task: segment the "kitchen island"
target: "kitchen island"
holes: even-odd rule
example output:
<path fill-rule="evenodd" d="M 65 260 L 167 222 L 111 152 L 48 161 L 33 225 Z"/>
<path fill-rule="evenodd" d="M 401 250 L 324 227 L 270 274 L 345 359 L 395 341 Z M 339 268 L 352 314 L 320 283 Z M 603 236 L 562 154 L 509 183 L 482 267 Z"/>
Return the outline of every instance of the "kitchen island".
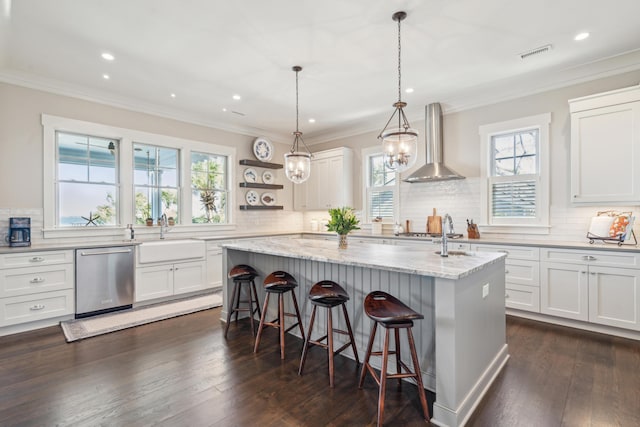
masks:
<path fill-rule="evenodd" d="M 339 251 L 337 242 L 283 238 L 228 244 L 224 245 L 224 271 L 237 264 L 248 264 L 256 268 L 262 278 L 277 270 L 287 271 L 298 280 L 299 286 L 296 290 L 305 327 L 307 327 L 311 310 L 306 297 L 311 286 L 321 280 L 333 280 L 345 288 L 352 298 L 347 304 L 351 319 L 358 351 L 362 357 L 365 353 L 372 323 L 364 313 L 362 303 L 366 295 L 373 290 L 383 290 L 395 296 L 415 310 L 423 314 L 425 318 L 415 322 L 414 333 L 425 387 L 436 393 L 431 422 L 441 426 L 458 426 L 464 423 L 508 359 L 505 336 L 504 289 L 505 274 L 504 269 L 505 253 L 464 252 L 444 258 L 436 254 L 432 247 L 421 248 L 362 243 L 350 243 L 348 249 Z M 231 281 L 227 281 L 224 290 L 222 318 L 226 319 Z M 317 319 L 316 326 L 323 329 L 324 319 Z M 372 363 L 380 368 L 379 358 Z M 354 357 L 346 349 L 344 355 Z M 344 329 L 342 322 L 336 327 Z M 409 356 L 405 350 L 403 357 Z"/>

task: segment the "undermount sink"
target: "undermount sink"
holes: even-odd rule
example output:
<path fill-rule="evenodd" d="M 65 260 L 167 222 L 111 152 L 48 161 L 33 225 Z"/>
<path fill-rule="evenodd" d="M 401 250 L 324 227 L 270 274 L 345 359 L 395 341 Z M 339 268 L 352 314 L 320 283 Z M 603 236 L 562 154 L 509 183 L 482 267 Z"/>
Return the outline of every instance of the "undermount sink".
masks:
<path fill-rule="evenodd" d="M 449 256 L 470 256 L 470 254 L 468 252 L 464 251 L 451 250 L 447 252 Z M 441 255 L 441 251 L 436 251 L 435 254 L 440 255 Z"/>
<path fill-rule="evenodd" d="M 149 263 L 199 258 L 204 258 L 206 251 L 205 243 L 203 240 L 185 239 L 180 240 L 165 240 L 144 242 L 138 246 L 138 263 Z"/>

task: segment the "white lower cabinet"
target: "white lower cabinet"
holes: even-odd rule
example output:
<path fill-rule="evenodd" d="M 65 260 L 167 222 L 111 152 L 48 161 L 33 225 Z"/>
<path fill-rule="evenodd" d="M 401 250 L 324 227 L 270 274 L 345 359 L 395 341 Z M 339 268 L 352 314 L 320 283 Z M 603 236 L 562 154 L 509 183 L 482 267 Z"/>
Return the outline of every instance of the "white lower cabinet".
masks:
<path fill-rule="evenodd" d="M 538 313 L 540 312 L 540 275 L 539 248 L 523 246 L 513 246 L 482 244 L 473 244 L 470 249 L 477 251 L 506 253 L 507 257 L 505 263 L 505 307 L 520 310 Z"/>
<path fill-rule="evenodd" d="M 593 266 L 589 268 L 589 322 L 629 329 L 640 330 L 640 270 Z"/>
<path fill-rule="evenodd" d="M 206 261 L 193 261 L 187 262 L 138 267 L 136 269 L 136 285 L 135 300 L 136 302 L 172 296 L 206 289 L 207 285 L 206 270 Z"/>
<path fill-rule="evenodd" d="M 9 253 L 0 255 L 0 327 L 23 324 L 30 322 L 41 321 L 58 317 L 72 315 L 75 311 L 74 287 L 75 281 L 72 250 L 59 250 L 57 251 L 38 251 L 18 253 Z"/>
<path fill-rule="evenodd" d="M 225 277 L 226 276 L 223 271 L 223 260 L 222 258 L 223 250 L 221 246 L 222 242 L 207 242 L 207 251 L 206 255 L 207 261 L 207 287 L 213 289 L 221 289 L 223 285 Z"/>
<path fill-rule="evenodd" d="M 584 321 L 588 321 L 588 267 L 579 265 L 559 263 L 555 262 L 551 263 L 543 262 L 541 266 L 542 273 L 541 282 L 541 313 L 546 314 L 553 315 L 561 317 Z"/>
<path fill-rule="evenodd" d="M 625 329 L 640 330 L 640 268 L 625 268 L 637 266 L 640 259 L 640 254 L 629 252 L 580 251 L 572 250 L 542 249 L 542 259 L 561 259 L 569 262 L 553 261 L 546 261 L 541 264 L 542 277 L 541 284 L 541 312 L 545 314 Z"/>

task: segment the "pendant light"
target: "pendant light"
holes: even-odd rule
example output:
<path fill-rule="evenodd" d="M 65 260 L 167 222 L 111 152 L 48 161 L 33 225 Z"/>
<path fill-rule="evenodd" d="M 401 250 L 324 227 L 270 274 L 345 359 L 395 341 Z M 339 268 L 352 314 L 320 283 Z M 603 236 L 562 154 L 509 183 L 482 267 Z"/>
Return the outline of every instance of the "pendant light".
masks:
<path fill-rule="evenodd" d="M 299 66 L 295 66 L 291 68 L 296 74 L 296 130 L 294 133 L 293 131 L 294 139 L 290 152 L 284 155 L 285 161 L 285 165 L 284 165 L 286 177 L 295 184 L 299 184 L 304 182 L 308 179 L 310 174 L 311 158 L 312 156 L 302 137 L 302 132 L 299 131 L 299 117 L 298 94 L 298 74 L 303 68 Z M 307 152 L 299 151 L 299 144 L 301 141 Z"/>
<path fill-rule="evenodd" d="M 403 10 L 392 14 L 392 19 L 398 23 L 398 101 L 392 105 L 395 109 L 387 123 L 377 138 L 382 140 L 383 146 L 384 158 L 388 167 L 399 172 L 409 169 L 415 164 L 417 155 L 417 142 L 418 132 L 411 128 L 403 109 L 407 104 L 401 100 L 401 21 L 405 19 L 407 15 Z M 397 114 L 397 127 L 387 128 Z"/>

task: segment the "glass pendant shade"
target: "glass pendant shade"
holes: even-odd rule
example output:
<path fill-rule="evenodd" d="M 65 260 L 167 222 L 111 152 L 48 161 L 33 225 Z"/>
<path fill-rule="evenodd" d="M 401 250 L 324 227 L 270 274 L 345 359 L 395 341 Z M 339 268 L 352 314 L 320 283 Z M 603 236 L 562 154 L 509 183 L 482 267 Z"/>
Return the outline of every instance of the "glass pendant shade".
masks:
<path fill-rule="evenodd" d="M 417 155 L 417 139 L 418 133 L 413 129 L 407 128 L 386 129 L 381 135 L 384 153 L 384 160 L 388 167 L 398 172 L 401 172 L 411 168 L 416 163 Z"/>
<path fill-rule="evenodd" d="M 311 165 L 311 154 L 304 152 L 290 152 L 285 155 L 285 165 L 284 165 L 286 177 L 295 184 L 306 182 L 310 175 Z"/>

